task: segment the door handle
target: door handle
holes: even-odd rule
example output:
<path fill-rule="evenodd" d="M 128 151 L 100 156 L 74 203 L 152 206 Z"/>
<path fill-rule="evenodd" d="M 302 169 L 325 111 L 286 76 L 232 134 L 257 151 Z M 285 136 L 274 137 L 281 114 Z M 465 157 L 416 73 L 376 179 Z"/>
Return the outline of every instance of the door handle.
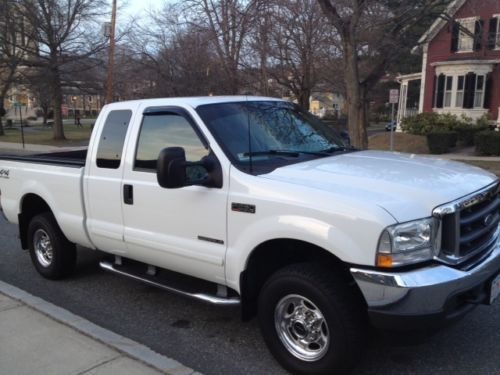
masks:
<path fill-rule="evenodd" d="M 125 184 L 123 187 L 123 191 L 124 203 L 130 205 L 134 204 L 133 203 L 133 186 L 131 185 Z"/>

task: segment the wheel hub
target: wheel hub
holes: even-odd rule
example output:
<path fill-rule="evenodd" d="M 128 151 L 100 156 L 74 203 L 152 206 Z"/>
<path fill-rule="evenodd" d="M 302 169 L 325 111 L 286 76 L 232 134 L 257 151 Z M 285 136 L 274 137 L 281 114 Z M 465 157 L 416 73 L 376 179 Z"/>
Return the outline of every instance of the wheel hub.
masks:
<path fill-rule="evenodd" d="M 308 299 L 299 295 L 287 295 L 278 302 L 275 311 L 275 326 L 280 339 L 289 352 L 298 358 L 307 361 L 316 361 L 323 357 L 328 349 L 330 342 L 328 327 L 325 319 L 321 311 Z"/>
<path fill-rule="evenodd" d="M 47 267 L 51 265 L 53 258 L 53 249 L 51 241 L 49 235 L 43 229 L 39 229 L 34 233 L 33 240 L 33 244 L 36 256 L 38 261 L 43 267 Z"/>

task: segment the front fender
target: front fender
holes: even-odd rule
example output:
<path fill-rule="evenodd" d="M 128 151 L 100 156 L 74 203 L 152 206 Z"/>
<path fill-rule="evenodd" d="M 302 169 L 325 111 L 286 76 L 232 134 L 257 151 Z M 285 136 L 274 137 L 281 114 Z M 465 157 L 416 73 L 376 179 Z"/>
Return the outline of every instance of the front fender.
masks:
<path fill-rule="evenodd" d="M 236 228 L 234 221 L 229 220 L 230 233 L 226 257 L 226 278 L 229 286 L 240 292 L 239 280 L 241 272 L 247 268 L 248 261 L 253 251 L 261 244 L 268 241 L 278 239 L 288 239 L 306 242 L 326 250 L 344 262 L 358 264 L 373 265 L 378 238 L 382 230 L 380 222 L 362 223 L 363 233 L 353 234 L 353 228 L 359 228 L 361 218 L 356 218 L 354 222 L 344 219 L 338 225 L 312 217 L 295 215 L 277 215 L 256 220 L 240 228 Z"/>

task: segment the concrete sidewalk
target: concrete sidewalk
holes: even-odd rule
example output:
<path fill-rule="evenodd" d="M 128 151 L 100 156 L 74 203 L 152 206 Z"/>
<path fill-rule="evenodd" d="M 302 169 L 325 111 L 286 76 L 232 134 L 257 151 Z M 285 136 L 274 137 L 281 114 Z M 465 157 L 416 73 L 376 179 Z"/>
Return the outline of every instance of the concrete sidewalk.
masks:
<path fill-rule="evenodd" d="M 194 375 L 195 371 L 173 360 L 158 354 L 140 344 L 95 325 L 84 319 L 10 285 L 0 281 L 0 374 L 53 374 L 104 375 L 108 374 L 153 375 L 157 374 Z"/>

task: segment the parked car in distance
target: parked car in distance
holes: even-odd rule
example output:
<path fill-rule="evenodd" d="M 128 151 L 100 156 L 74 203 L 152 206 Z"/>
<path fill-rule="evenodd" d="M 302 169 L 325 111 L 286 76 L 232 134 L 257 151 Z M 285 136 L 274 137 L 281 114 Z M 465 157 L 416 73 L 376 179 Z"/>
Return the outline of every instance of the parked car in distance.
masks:
<path fill-rule="evenodd" d="M 392 121 L 388 123 L 385 126 L 385 130 L 388 131 L 392 131 L 390 130 L 395 131 L 397 128 L 397 123 L 396 121 Z"/>

